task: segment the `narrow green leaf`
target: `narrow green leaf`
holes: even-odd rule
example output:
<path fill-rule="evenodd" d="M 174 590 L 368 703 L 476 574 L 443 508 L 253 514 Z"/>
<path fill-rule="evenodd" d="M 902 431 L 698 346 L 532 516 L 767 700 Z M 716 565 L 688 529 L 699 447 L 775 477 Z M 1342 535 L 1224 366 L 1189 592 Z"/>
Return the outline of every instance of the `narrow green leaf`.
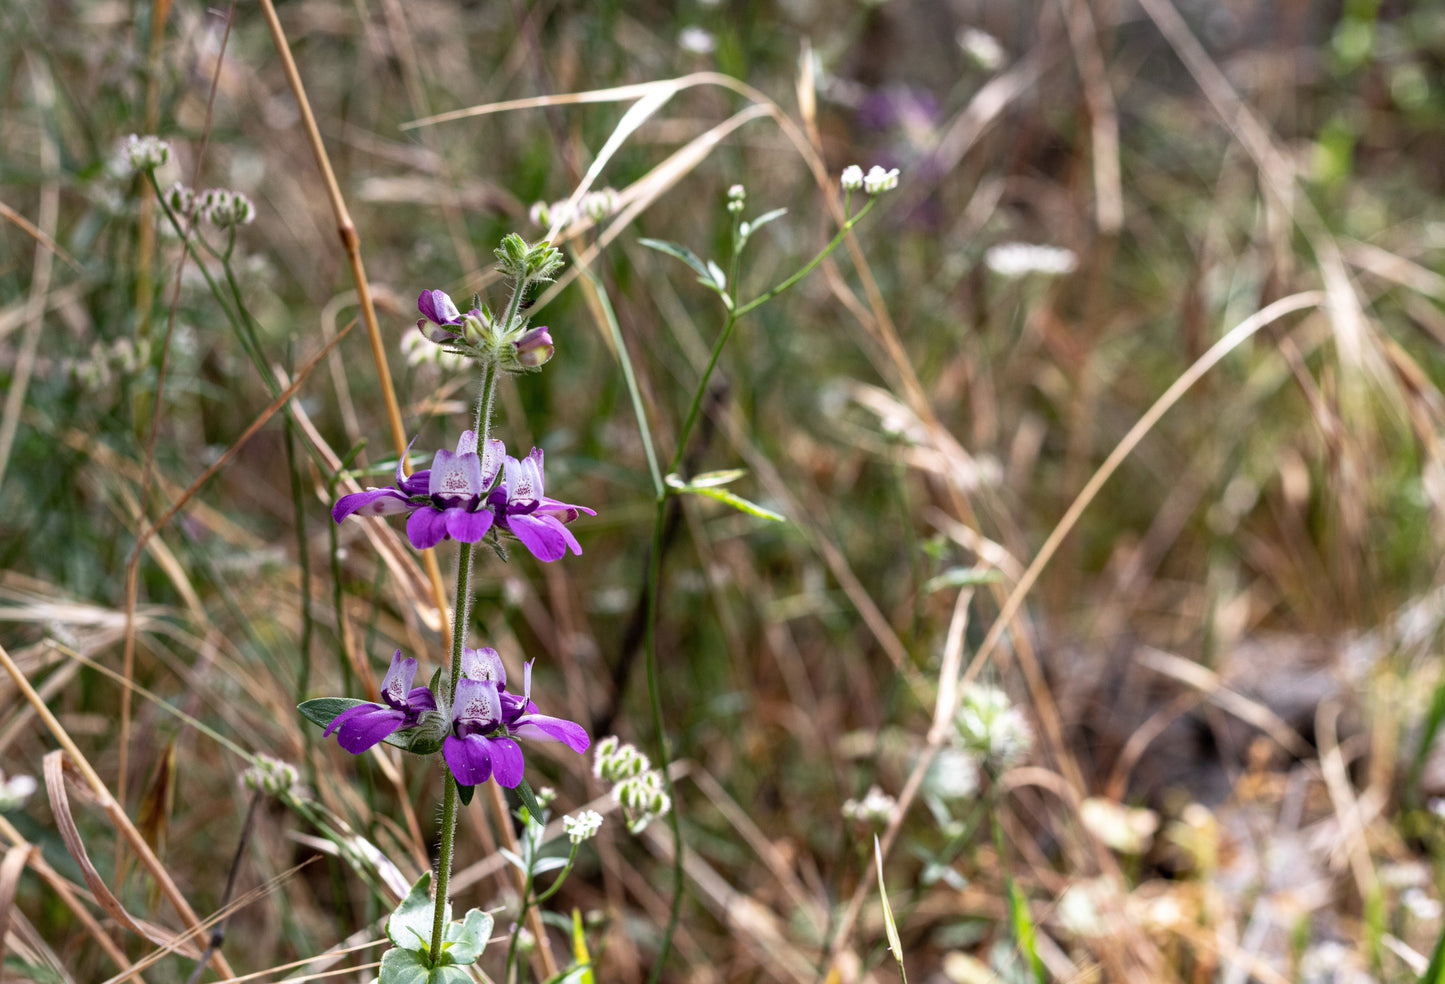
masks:
<path fill-rule="evenodd" d="M 707 279 L 703 282 L 708 282 L 721 292 L 726 289 L 727 279 L 726 275 L 720 267 L 712 260 L 707 260 Z"/>
<path fill-rule="evenodd" d="M 1442 929 L 1441 934 L 1434 948 L 1428 965 L 1420 980 L 1420 984 L 1445 984 L 1445 929 Z"/>
<path fill-rule="evenodd" d="M 690 485 L 678 487 L 679 492 L 704 496 L 726 504 L 744 513 L 773 522 L 785 522 L 786 517 L 756 504 L 724 489 L 712 488 L 700 488 Z"/>
<path fill-rule="evenodd" d="M 524 777 L 515 789 L 523 805 L 528 811 L 532 819 L 538 823 L 542 823 L 543 811 L 536 799 L 535 794 L 527 781 Z"/>
<path fill-rule="evenodd" d="M 553 856 L 539 859 L 533 863 L 533 874 L 538 875 L 542 874 L 565 867 L 567 863 L 566 857 Z"/>
<path fill-rule="evenodd" d="M 298 709 L 303 716 L 316 725 L 325 728 L 342 712 L 353 707 L 371 702 L 354 698 L 332 697 L 323 697 L 307 700 L 298 705 Z"/>
<path fill-rule="evenodd" d="M 997 569 L 981 567 L 954 567 L 932 578 L 923 585 L 922 592 L 927 595 L 944 588 L 970 586 L 1001 581 L 1003 576 Z"/>
<path fill-rule="evenodd" d="M 668 483 L 677 488 L 691 487 L 696 489 L 716 487 L 728 484 L 746 475 L 747 471 L 743 469 L 727 469 L 707 472 L 694 476 L 689 482 L 684 483 L 675 475 L 669 476 Z"/>
<path fill-rule="evenodd" d="M 885 930 L 890 949 L 898 965 L 903 982 L 907 981 L 900 938 L 888 898 L 883 873 L 881 849 L 876 833 L 874 839 L 876 870 Z"/>
<path fill-rule="evenodd" d="M 644 246 L 671 256 L 682 261 L 691 267 L 705 283 L 710 279 L 710 275 L 706 266 L 701 259 L 688 248 L 668 241 L 647 238 L 643 238 L 638 241 Z"/>
<path fill-rule="evenodd" d="M 1033 980 L 1041 984 L 1045 979 L 1042 961 L 1037 952 L 1036 937 L 1036 930 L 1031 916 L 1026 898 L 1016 882 L 1010 877 L 1007 884 L 1009 895 L 1011 920 L 1016 941 L 1020 951 L 1027 957 Z"/>
<path fill-rule="evenodd" d="M 753 234 L 762 226 L 779 218 L 786 214 L 788 210 L 785 208 L 778 208 L 765 213 L 750 221 L 750 230 Z"/>
<path fill-rule="evenodd" d="M 582 971 L 577 980 L 579 984 L 595 984 L 595 976 L 592 972 L 590 953 L 587 945 L 580 911 L 574 907 L 571 914 L 572 930 L 571 935 L 574 959 L 577 965 L 576 969 Z"/>

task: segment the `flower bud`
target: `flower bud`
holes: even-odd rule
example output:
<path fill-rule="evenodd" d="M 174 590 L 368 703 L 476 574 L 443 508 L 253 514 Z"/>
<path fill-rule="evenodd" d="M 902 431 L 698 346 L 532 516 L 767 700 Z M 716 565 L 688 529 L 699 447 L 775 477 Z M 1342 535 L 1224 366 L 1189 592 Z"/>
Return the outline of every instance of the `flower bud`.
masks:
<path fill-rule="evenodd" d="M 517 360 L 523 367 L 536 368 L 541 366 L 551 359 L 554 353 L 554 343 L 546 326 L 528 330 L 514 342 Z"/>
<path fill-rule="evenodd" d="M 168 207 L 180 217 L 188 217 L 193 214 L 196 204 L 196 196 L 194 190 L 176 181 L 166 193 L 165 200 Z"/>
<path fill-rule="evenodd" d="M 862 187 L 864 179 L 864 175 L 860 166 L 855 164 L 847 166 L 843 171 L 841 177 L 841 183 L 844 190 L 856 190 Z"/>
<path fill-rule="evenodd" d="M 545 228 L 551 224 L 552 208 L 548 202 L 539 200 L 530 207 L 529 216 L 532 223 L 538 227 Z"/>
<path fill-rule="evenodd" d="M 459 324 L 462 319 L 458 308 L 447 293 L 438 289 L 422 290 L 418 300 L 418 309 L 425 318 L 435 324 L 440 325 Z"/>
<path fill-rule="evenodd" d="M 863 179 L 864 190 L 870 195 L 875 195 L 897 188 L 899 179 L 899 172 L 897 168 L 886 170 L 875 164 Z"/>
<path fill-rule="evenodd" d="M 167 163 L 171 153 L 169 144 L 155 136 L 149 135 L 143 137 L 135 134 L 129 134 L 123 145 L 123 157 L 133 171 L 147 171 L 156 169 Z"/>

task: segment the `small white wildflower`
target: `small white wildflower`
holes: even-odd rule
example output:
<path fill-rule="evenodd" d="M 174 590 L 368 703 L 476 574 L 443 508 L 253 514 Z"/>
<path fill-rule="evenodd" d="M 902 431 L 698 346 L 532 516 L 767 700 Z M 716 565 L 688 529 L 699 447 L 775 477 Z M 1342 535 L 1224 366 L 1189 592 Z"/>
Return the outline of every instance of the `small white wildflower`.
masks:
<path fill-rule="evenodd" d="M 679 47 L 686 51 L 697 54 L 709 54 L 716 50 L 717 45 L 715 37 L 709 32 L 702 28 L 695 26 L 690 26 L 685 28 L 679 33 L 677 41 Z"/>
<path fill-rule="evenodd" d="M 38 784 L 32 776 L 26 775 L 15 775 L 6 780 L 0 772 L 0 812 L 7 812 L 20 809 L 26 801 L 38 788 Z"/>
<path fill-rule="evenodd" d="M 975 795 L 979 788 L 978 765 L 976 758 L 968 752 L 953 748 L 941 748 L 935 758 L 924 778 L 924 787 L 929 794 L 945 801 L 966 799 Z"/>
<path fill-rule="evenodd" d="M 1006 694 L 998 688 L 975 683 L 966 690 L 954 719 L 956 744 L 960 747 L 977 755 L 985 766 L 995 773 L 1001 773 L 1026 757 L 1032 746 L 1033 738 L 1032 731 L 1022 712 L 1011 704 Z"/>
<path fill-rule="evenodd" d="M 661 772 L 650 770 L 617 783 L 612 790 L 612 797 L 623 809 L 628 819 L 628 831 L 634 834 L 640 833 L 651 822 L 669 812 L 671 808 L 671 800 L 665 791 Z"/>
<path fill-rule="evenodd" d="M 603 821 L 602 815 L 592 810 L 585 810 L 574 816 L 564 816 L 563 821 L 564 829 L 573 845 L 579 844 L 593 837 L 597 832 Z"/>
<path fill-rule="evenodd" d="M 746 197 L 746 188 L 741 184 L 734 184 L 729 187 L 727 194 L 727 198 L 731 201 L 743 201 Z"/>
<path fill-rule="evenodd" d="M 210 223 L 220 228 L 224 228 L 248 224 L 255 219 L 255 207 L 249 198 L 242 192 L 225 189 L 210 189 L 201 195 L 201 207 L 206 218 Z"/>
<path fill-rule="evenodd" d="M 541 786 L 535 792 L 535 798 L 539 806 L 544 809 L 548 807 L 556 800 L 557 794 L 556 790 L 552 787 L 548 786 Z"/>
<path fill-rule="evenodd" d="M 1019 277 L 1032 273 L 1047 275 L 1063 275 L 1073 272 L 1077 266 L 1077 256 L 1071 251 L 1064 248 L 1016 242 L 1007 242 L 990 247 L 985 255 L 985 263 L 990 270 L 1002 276 Z"/>
<path fill-rule="evenodd" d="M 143 137 L 136 134 L 130 134 L 124 142 L 122 151 L 124 159 L 132 171 L 150 171 L 165 165 L 170 159 L 171 149 L 168 143 L 155 136 L 149 135 Z"/>
<path fill-rule="evenodd" d="M 533 225 L 543 228 L 550 226 L 551 222 L 551 206 L 548 202 L 540 200 L 532 204 L 529 210 L 529 218 Z"/>
<path fill-rule="evenodd" d="M 860 166 L 854 164 L 844 168 L 841 175 L 841 182 L 843 189 L 849 191 L 858 189 L 862 187 L 864 179 L 864 175 Z"/>
<path fill-rule="evenodd" d="M 884 826 L 889 822 L 896 807 L 896 799 L 885 793 L 875 783 L 861 800 L 849 799 L 843 805 L 841 811 L 844 817 L 876 826 Z"/>
<path fill-rule="evenodd" d="M 1001 67 L 1006 60 L 1006 54 L 1001 44 L 993 35 L 973 27 L 964 27 L 957 33 L 956 40 L 960 48 L 978 67 L 987 71 L 993 71 Z"/>
<path fill-rule="evenodd" d="M 875 164 L 864 177 L 863 186 L 866 193 L 870 195 L 875 195 L 895 189 L 898 185 L 899 179 L 899 170 L 895 168 L 886 170 Z"/>
<path fill-rule="evenodd" d="M 1148 849 L 1159 826 L 1159 816 L 1148 809 L 1126 807 L 1110 799 L 1091 797 L 1083 801 L 1080 808 L 1080 819 L 1084 826 L 1110 848 L 1124 854 L 1139 855 Z"/>
<path fill-rule="evenodd" d="M 1442 914 L 1442 903 L 1438 900 L 1431 897 L 1423 890 L 1417 887 L 1411 887 L 1401 894 L 1400 899 L 1401 906 L 1419 920 L 1429 922 L 1440 918 Z"/>
<path fill-rule="evenodd" d="M 615 189 L 609 187 L 600 190 L 588 193 L 583 199 L 581 206 L 583 212 L 595 222 L 600 222 L 616 211 L 618 203 L 618 195 Z"/>

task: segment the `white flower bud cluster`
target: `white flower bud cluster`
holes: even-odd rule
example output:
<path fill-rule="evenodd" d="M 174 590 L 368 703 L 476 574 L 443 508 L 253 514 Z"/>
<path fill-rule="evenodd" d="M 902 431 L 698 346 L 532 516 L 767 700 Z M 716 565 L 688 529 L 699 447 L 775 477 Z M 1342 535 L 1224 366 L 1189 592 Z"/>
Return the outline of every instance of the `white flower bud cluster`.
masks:
<path fill-rule="evenodd" d="M 432 344 L 430 340 L 419 331 L 407 331 L 401 336 L 400 347 L 407 364 L 413 366 L 433 365 L 446 372 L 455 372 L 467 367 L 469 360 L 465 354 L 441 345 Z"/>
<path fill-rule="evenodd" d="M 895 168 L 886 170 L 875 164 L 863 178 L 863 187 L 865 192 L 870 195 L 877 195 L 894 189 L 898 186 L 899 178 L 899 170 Z"/>
<path fill-rule="evenodd" d="M 1018 242 L 1006 242 L 991 247 L 985 252 L 984 262 L 991 271 L 1004 277 L 1020 277 L 1034 273 L 1053 276 L 1069 274 L 1077 268 L 1077 257 L 1072 251 L 1064 248 Z"/>
<path fill-rule="evenodd" d="M 896 799 L 885 793 L 875 783 L 861 800 L 849 799 L 843 804 L 841 812 L 844 817 L 870 826 L 883 827 L 891 820 L 896 808 Z"/>
<path fill-rule="evenodd" d="M 1006 693 L 999 688 L 975 683 L 964 692 L 960 707 L 954 716 L 955 742 L 961 748 L 978 756 L 981 764 L 992 773 L 999 774 L 1026 758 L 1033 745 L 1033 732 L 1022 711 L 1012 705 Z"/>
<path fill-rule="evenodd" d="M 548 786 L 542 786 L 535 790 L 534 796 L 539 807 L 545 810 L 556 800 L 557 794 L 555 788 Z"/>
<path fill-rule="evenodd" d="M 258 756 L 255 764 L 241 774 L 241 784 L 247 788 L 262 791 L 274 796 L 282 796 L 293 795 L 299 781 L 299 773 L 296 767 L 286 762 L 263 754 Z"/>
<path fill-rule="evenodd" d="M 256 212 L 255 208 L 248 196 L 241 192 L 227 189 L 209 189 L 199 195 L 198 205 L 202 215 L 213 225 L 224 228 L 248 224 L 254 220 Z"/>
<path fill-rule="evenodd" d="M 665 791 L 662 774 L 653 768 L 647 756 L 630 744 L 623 743 L 615 736 L 607 736 L 598 742 L 594 760 L 594 775 L 598 778 L 615 784 L 612 790 L 613 799 L 622 807 L 627 818 L 629 833 L 640 833 L 650 822 L 666 814 L 671 808 L 671 801 Z"/>
<path fill-rule="evenodd" d="M 149 342 L 143 339 L 137 342 L 128 337 L 123 337 L 109 344 L 99 341 L 94 342 L 87 357 L 79 359 L 63 359 L 60 364 L 62 370 L 77 384 L 88 392 L 97 393 L 110 389 L 118 377 L 131 376 L 150 363 L 151 351 Z"/>
<path fill-rule="evenodd" d="M 746 191 L 743 185 L 739 184 L 735 184 L 729 187 L 727 194 L 727 209 L 730 214 L 738 214 L 742 212 L 745 207 Z"/>
<path fill-rule="evenodd" d="M 862 187 L 864 176 L 863 172 L 860 166 L 854 164 L 844 168 L 841 175 L 841 180 L 842 188 L 846 191 L 851 191 L 856 190 Z"/>
<path fill-rule="evenodd" d="M 577 845 L 595 836 L 603 821 L 602 815 L 592 810 L 584 810 L 574 817 L 570 815 L 564 816 L 563 823 L 564 829 L 572 844 Z"/>
<path fill-rule="evenodd" d="M 38 788 L 37 781 L 30 775 L 16 775 L 7 779 L 0 772 L 0 812 L 7 812 L 20 809 L 26 801 Z"/>
<path fill-rule="evenodd" d="M 559 228 L 565 228 L 581 217 L 585 217 L 598 224 L 617 211 L 620 203 L 618 192 L 610 186 L 602 189 L 585 194 L 574 209 L 569 199 L 549 203 L 537 200 L 530 208 L 529 217 L 533 224 L 541 228 L 551 228 L 554 224 Z"/>
<path fill-rule="evenodd" d="M 122 162 L 132 172 L 137 172 L 154 170 L 166 164 L 170 160 L 171 150 L 169 143 L 153 135 L 141 136 L 131 133 L 122 144 L 121 153 Z"/>

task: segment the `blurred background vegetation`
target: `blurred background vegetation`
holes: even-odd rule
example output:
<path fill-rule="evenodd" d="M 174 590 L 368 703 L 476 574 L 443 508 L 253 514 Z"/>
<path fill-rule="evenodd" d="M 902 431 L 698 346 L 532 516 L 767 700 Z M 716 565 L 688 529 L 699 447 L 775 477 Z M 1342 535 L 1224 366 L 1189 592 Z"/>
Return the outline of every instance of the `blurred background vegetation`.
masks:
<path fill-rule="evenodd" d="M 507 231 L 535 237 L 529 206 L 568 197 L 629 102 L 549 103 L 415 126 L 450 110 L 717 72 L 678 92 L 629 137 L 601 175 L 629 207 L 568 239 L 571 256 L 604 245 L 537 313 L 558 344 L 546 371 L 504 385 L 498 427 L 512 451 L 546 448 L 549 494 L 597 509 L 573 527 L 586 553 L 545 568 L 520 551 L 479 566 L 473 638 L 497 646 L 512 668 L 534 656 L 545 708 L 654 748 L 639 646 L 652 498 L 645 457 L 597 291 L 615 308 L 665 458 L 723 318 L 715 298 L 642 237 L 727 256 L 726 188 L 745 185 L 750 214 L 789 209 L 752 239 L 740 274 L 748 297 L 802 265 L 836 233 L 843 165 L 899 167 L 903 181 L 817 274 L 743 320 L 723 356 L 686 469 L 747 468 L 736 491 L 788 517 L 778 525 L 689 499 L 667 528 L 659 650 L 689 863 L 676 981 L 818 980 L 850 898 L 873 879 L 870 821 L 841 814 L 873 785 L 897 798 L 926 749 L 950 629 L 1027 716 L 1037 740 L 1023 764 L 963 785 L 934 768 L 911 799 L 884 871 L 913 980 L 1417 980 L 1439 936 L 1441 820 L 1445 497 L 1445 3 L 1145 0 L 457 4 L 288 0 L 278 11 L 358 235 L 406 428 L 423 449 L 454 443 L 475 383 L 406 343 L 424 287 L 504 303 L 490 252 Z M 244 974 L 371 939 L 390 900 L 369 844 L 413 878 L 435 839 L 438 776 L 399 756 L 351 758 L 297 718 L 297 699 L 371 688 L 396 646 L 439 666 L 440 625 L 419 560 L 380 520 L 331 526 L 336 461 L 364 441 L 362 484 L 383 482 L 395 462 L 373 356 L 358 326 L 303 380 L 292 407 L 243 439 L 274 397 L 142 181 L 115 163 L 128 133 L 159 133 L 174 149 L 160 181 L 240 189 L 257 204 L 230 262 L 265 364 L 289 378 L 357 315 L 355 287 L 292 92 L 258 5 L 17 0 L 0 11 L 0 641 L 110 787 L 202 917 L 219 907 L 247 808 L 246 759 L 170 713 L 182 710 L 243 749 L 297 763 L 307 794 L 265 801 L 241 859 L 238 895 L 319 855 L 235 912 L 225 953 Z M 82 881 L 43 790 L 4 810 L 3 845 L 36 844 L 9 917 L 5 969 L 33 980 L 102 980 L 123 969 L 86 934 Z M 553 907 L 582 914 L 600 980 L 640 979 L 666 921 L 666 830 L 634 838 L 611 822 Z M 1152 427 L 1099 491 L 998 635 L 1000 608 L 1081 491 L 1148 408 L 1229 330 L 1275 301 L 1317 291 L 1234 349 Z M 72 795 L 76 824 L 101 875 L 133 914 L 176 925 L 98 807 Z M 55 738 L 8 678 L 0 679 L 0 770 L 39 777 Z M 459 905 L 501 906 L 512 889 L 481 806 L 461 828 Z M 144 514 L 154 522 L 228 449 L 234 453 L 144 548 L 137 571 L 134 722 L 121 745 L 122 673 L 128 567 Z M 875 894 L 831 963 L 837 980 L 894 979 Z M 567 812 L 606 795 L 584 760 L 533 754 Z M 192 962 L 168 956 L 144 972 L 153 981 L 186 979 Z M 120 955 L 137 961 L 154 945 L 110 924 Z M 765 99 L 777 114 L 728 122 Z"/>

